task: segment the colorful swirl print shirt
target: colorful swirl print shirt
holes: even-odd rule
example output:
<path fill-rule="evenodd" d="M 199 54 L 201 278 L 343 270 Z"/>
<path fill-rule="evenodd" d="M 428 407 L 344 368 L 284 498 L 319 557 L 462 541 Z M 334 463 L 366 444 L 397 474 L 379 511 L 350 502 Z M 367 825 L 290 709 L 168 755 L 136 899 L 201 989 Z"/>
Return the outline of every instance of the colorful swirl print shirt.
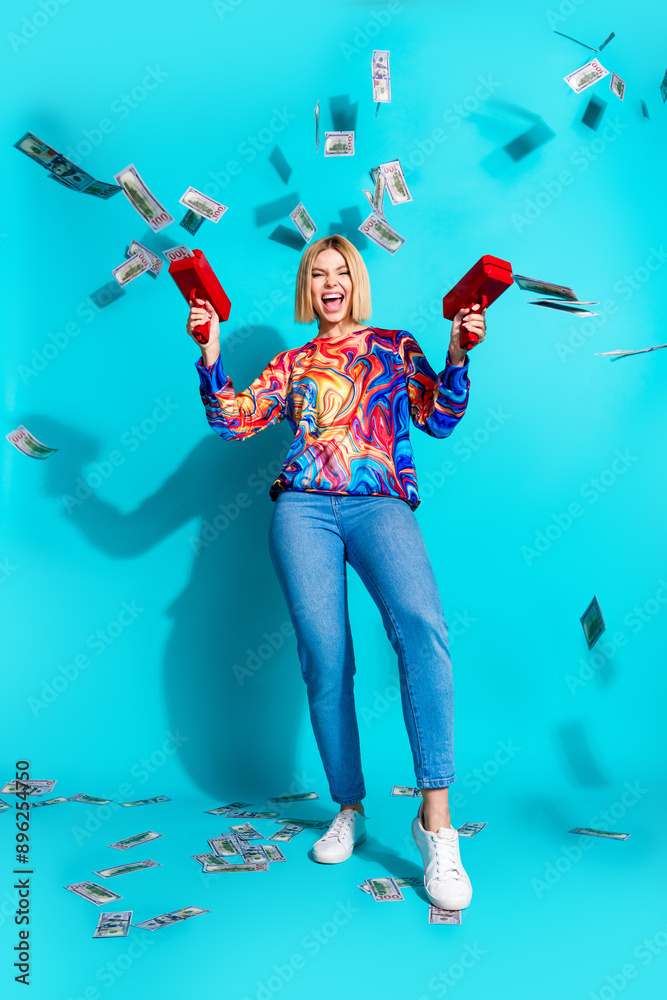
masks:
<path fill-rule="evenodd" d="M 435 437 L 448 437 L 465 412 L 469 395 L 468 365 L 454 367 L 447 358 L 446 367 L 439 375 L 433 371 L 415 339 L 406 331 L 368 328 L 331 340 L 317 338 L 300 347 L 279 353 L 248 388 L 237 394 L 219 359 L 209 368 L 197 361 L 201 395 L 210 425 L 223 439 L 243 439 L 286 418 L 295 436 L 280 473 L 269 489 L 273 501 L 284 490 L 399 497 L 415 509 L 420 502 L 413 454 L 409 436 L 410 418 L 416 427 Z"/>

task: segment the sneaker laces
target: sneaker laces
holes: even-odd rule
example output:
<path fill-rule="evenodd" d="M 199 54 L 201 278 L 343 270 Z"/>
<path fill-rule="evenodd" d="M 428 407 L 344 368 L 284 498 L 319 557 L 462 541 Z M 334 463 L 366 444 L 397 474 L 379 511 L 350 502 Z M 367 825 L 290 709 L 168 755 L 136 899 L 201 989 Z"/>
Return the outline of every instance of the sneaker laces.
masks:
<path fill-rule="evenodd" d="M 429 837 L 434 847 L 434 851 L 436 863 L 436 875 L 452 873 L 455 878 L 462 878 L 463 874 L 457 856 L 455 839 L 448 839 L 440 838 L 433 833 L 429 833 Z"/>
<path fill-rule="evenodd" d="M 343 831 L 344 825 L 351 821 L 353 810 L 345 810 L 336 815 L 329 828 L 321 839 L 324 840 L 335 839 L 340 840 L 340 835 Z"/>

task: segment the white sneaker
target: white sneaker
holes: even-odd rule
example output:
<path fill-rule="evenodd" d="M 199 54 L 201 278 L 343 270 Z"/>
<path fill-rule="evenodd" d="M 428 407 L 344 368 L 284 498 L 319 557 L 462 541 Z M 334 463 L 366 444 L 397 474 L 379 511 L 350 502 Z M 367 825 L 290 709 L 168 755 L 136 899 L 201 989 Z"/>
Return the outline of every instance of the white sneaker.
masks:
<path fill-rule="evenodd" d="M 345 809 L 338 812 L 334 818 L 327 832 L 313 845 L 312 854 L 314 860 L 320 863 L 331 864 L 339 863 L 348 859 L 352 854 L 354 847 L 366 840 L 366 834 L 365 817 L 355 809 Z"/>
<path fill-rule="evenodd" d="M 424 829 L 421 822 L 421 809 L 412 824 L 412 834 L 421 854 L 425 869 L 424 882 L 427 895 L 432 904 L 442 909 L 459 910 L 469 906 L 472 895 L 472 889 L 470 881 L 462 865 L 459 848 L 459 834 L 454 828 L 441 827 L 436 833 Z"/>

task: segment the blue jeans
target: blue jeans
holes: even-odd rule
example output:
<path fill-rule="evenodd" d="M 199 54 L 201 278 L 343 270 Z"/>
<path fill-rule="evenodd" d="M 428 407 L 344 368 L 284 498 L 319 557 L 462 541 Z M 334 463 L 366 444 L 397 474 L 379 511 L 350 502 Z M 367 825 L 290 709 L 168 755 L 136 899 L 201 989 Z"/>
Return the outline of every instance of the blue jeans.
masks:
<path fill-rule="evenodd" d="M 453 756 L 453 687 L 446 624 L 436 582 L 416 516 L 407 503 L 399 498 L 284 491 L 277 498 L 269 533 L 269 548 L 295 631 L 300 663 L 307 690 L 311 720 L 333 800 L 342 805 L 354 804 L 365 796 L 353 691 L 355 664 L 347 603 L 347 562 L 355 569 L 378 607 L 387 633 L 398 658 L 401 698 L 418 787 L 435 788 L 449 786 L 455 779 Z"/>

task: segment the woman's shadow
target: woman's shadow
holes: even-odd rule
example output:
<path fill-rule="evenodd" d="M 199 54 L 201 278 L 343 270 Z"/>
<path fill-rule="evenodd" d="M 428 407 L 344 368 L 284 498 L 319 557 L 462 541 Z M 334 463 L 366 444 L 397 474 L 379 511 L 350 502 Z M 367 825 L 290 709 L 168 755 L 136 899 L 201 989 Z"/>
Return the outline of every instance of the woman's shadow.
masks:
<path fill-rule="evenodd" d="M 268 553 L 267 534 L 273 507 L 267 491 L 283 462 L 277 459 L 292 435 L 287 425 L 268 429 L 244 441 L 224 441 L 210 429 L 158 489 L 128 514 L 97 496 L 104 488 L 86 493 L 86 466 L 100 458 L 98 443 L 84 433 L 40 414 L 25 420 L 60 450 L 45 463 L 47 493 L 76 500 L 77 479 L 84 484 L 81 503 L 62 503 L 65 521 L 80 531 L 91 544 L 113 559 L 136 559 L 196 517 L 186 544 L 193 560 L 190 578 L 183 592 L 164 610 L 173 622 L 164 658 L 164 691 L 170 728 L 186 737 L 179 751 L 181 762 L 196 785 L 219 801 L 228 796 L 253 802 L 302 788 L 292 788 L 295 742 L 303 704 L 303 686 L 288 614 Z M 275 330 L 264 327 L 253 330 L 252 349 L 259 373 L 269 359 L 284 348 Z M 194 376 L 193 406 L 199 406 L 197 380 Z M 243 492 L 248 499 L 242 507 L 237 501 Z M 122 465 L 112 474 L 123 476 Z M 128 578 L 136 571 L 129 565 Z"/>

